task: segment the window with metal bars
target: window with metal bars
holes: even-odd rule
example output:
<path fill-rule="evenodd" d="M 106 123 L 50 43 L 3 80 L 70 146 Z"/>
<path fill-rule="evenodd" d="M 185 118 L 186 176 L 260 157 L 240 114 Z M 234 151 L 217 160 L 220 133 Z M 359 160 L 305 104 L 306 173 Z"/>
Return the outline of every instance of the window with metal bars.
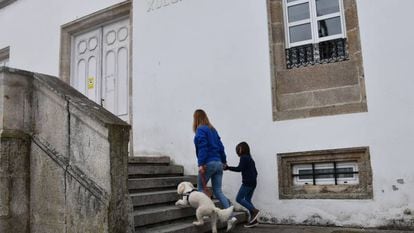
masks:
<path fill-rule="evenodd" d="M 358 167 L 357 162 L 332 162 L 328 163 L 324 162 L 325 163 L 317 163 L 303 164 L 293 165 L 292 173 L 293 181 L 294 185 L 325 185 L 330 184 L 334 185 L 343 184 L 359 184 Z"/>

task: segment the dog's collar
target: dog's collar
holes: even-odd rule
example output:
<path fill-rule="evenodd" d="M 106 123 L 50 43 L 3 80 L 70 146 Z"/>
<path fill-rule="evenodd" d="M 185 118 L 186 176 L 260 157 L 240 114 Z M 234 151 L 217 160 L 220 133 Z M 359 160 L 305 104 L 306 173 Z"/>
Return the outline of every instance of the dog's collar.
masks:
<path fill-rule="evenodd" d="M 192 189 L 192 190 L 183 194 L 183 196 L 188 196 L 186 197 L 190 196 L 191 193 L 199 190 L 196 189 Z"/>

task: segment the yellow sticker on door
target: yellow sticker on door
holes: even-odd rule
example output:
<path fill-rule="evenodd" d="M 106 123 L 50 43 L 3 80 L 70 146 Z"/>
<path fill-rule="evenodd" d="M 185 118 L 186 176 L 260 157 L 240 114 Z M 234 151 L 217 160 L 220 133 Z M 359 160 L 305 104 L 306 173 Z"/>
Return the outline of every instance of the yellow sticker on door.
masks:
<path fill-rule="evenodd" d="M 95 79 L 94 77 L 90 76 L 89 78 L 88 76 L 87 83 L 88 89 L 94 89 Z"/>

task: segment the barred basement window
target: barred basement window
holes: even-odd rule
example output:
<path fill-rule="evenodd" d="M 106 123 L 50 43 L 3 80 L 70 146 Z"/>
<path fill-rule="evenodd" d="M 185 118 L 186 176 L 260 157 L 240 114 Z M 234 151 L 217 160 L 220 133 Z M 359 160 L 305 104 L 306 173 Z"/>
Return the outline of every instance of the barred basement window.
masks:
<path fill-rule="evenodd" d="M 341 184 L 359 184 L 358 170 L 358 166 L 356 162 L 342 162 L 320 163 L 313 163 L 307 164 L 293 165 L 293 172 L 292 176 L 294 181 L 293 181 L 295 185 L 309 185 L 332 184 L 336 185 Z"/>
<path fill-rule="evenodd" d="M 372 185 L 372 174 L 370 162 L 369 147 L 358 147 L 356 148 L 349 148 L 325 150 L 284 153 L 278 154 L 278 169 L 279 199 L 371 199 L 373 194 Z"/>
<path fill-rule="evenodd" d="M 287 31 L 286 35 L 286 64 L 288 69 L 322 63 L 328 63 L 342 61 L 348 58 L 343 1 L 341 0 L 284 0 L 284 9 L 285 27 Z"/>

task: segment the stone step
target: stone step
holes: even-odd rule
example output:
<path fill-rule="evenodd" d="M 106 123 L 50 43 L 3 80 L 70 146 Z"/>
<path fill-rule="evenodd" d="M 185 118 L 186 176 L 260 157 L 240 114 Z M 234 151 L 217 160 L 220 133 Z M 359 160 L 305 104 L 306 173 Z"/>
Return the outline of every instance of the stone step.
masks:
<path fill-rule="evenodd" d="M 183 166 L 175 165 L 164 166 L 152 165 L 145 166 L 133 165 L 130 164 L 128 167 L 128 174 L 129 176 L 138 177 L 151 177 L 172 176 L 182 176 L 184 171 L 184 170 Z"/>
<path fill-rule="evenodd" d="M 176 189 L 171 190 L 157 191 L 138 193 L 132 194 L 130 195 L 132 200 L 133 206 L 135 207 L 151 205 L 159 204 L 163 203 L 167 203 L 176 202 L 179 198 L 180 200 L 180 195 L 178 195 Z"/>
<path fill-rule="evenodd" d="M 149 189 L 155 189 L 172 188 L 176 188 L 179 183 L 185 181 L 192 182 L 190 183 L 196 184 L 197 182 L 197 176 L 178 176 L 174 177 L 169 177 L 147 178 L 141 178 L 129 179 L 128 182 L 128 189 L 131 191 L 137 191 Z"/>
<path fill-rule="evenodd" d="M 146 226 L 144 225 L 154 224 L 162 222 L 174 220 L 184 218 L 195 215 L 195 209 L 191 207 L 187 207 L 183 208 L 172 205 L 165 206 L 161 206 L 148 208 L 141 208 L 135 211 L 134 212 L 134 219 L 135 227 Z"/>
<path fill-rule="evenodd" d="M 169 165 L 170 163 L 170 157 L 166 156 L 132 156 L 134 157 L 129 157 L 129 163 L 132 164 L 150 164 L 165 165 Z"/>
<path fill-rule="evenodd" d="M 137 207 L 133 214 L 134 218 L 135 227 L 143 226 L 153 224 L 157 224 L 168 221 L 172 221 L 192 216 L 195 216 L 195 209 L 191 207 L 179 207 L 174 205 L 174 203 L 170 203 L 172 204 L 153 206 L 147 206 Z M 213 200 L 216 206 L 220 207 L 220 202 L 216 199 Z"/>
<path fill-rule="evenodd" d="M 156 225 L 148 227 L 144 227 L 136 228 L 136 232 L 145 233 L 190 233 L 211 232 L 211 225 L 210 221 L 206 221 L 203 226 L 195 226 L 191 223 L 196 220 L 195 215 L 193 218 L 189 218 L 177 221 L 169 222 L 164 224 Z M 238 220 L 238 225 L 247 221 L 247 214 L 244 212 L 235 212 L 235 216 Z M 218 222 L 218 228 L 226 228 L 228 223 L 222 223 Z"/>

